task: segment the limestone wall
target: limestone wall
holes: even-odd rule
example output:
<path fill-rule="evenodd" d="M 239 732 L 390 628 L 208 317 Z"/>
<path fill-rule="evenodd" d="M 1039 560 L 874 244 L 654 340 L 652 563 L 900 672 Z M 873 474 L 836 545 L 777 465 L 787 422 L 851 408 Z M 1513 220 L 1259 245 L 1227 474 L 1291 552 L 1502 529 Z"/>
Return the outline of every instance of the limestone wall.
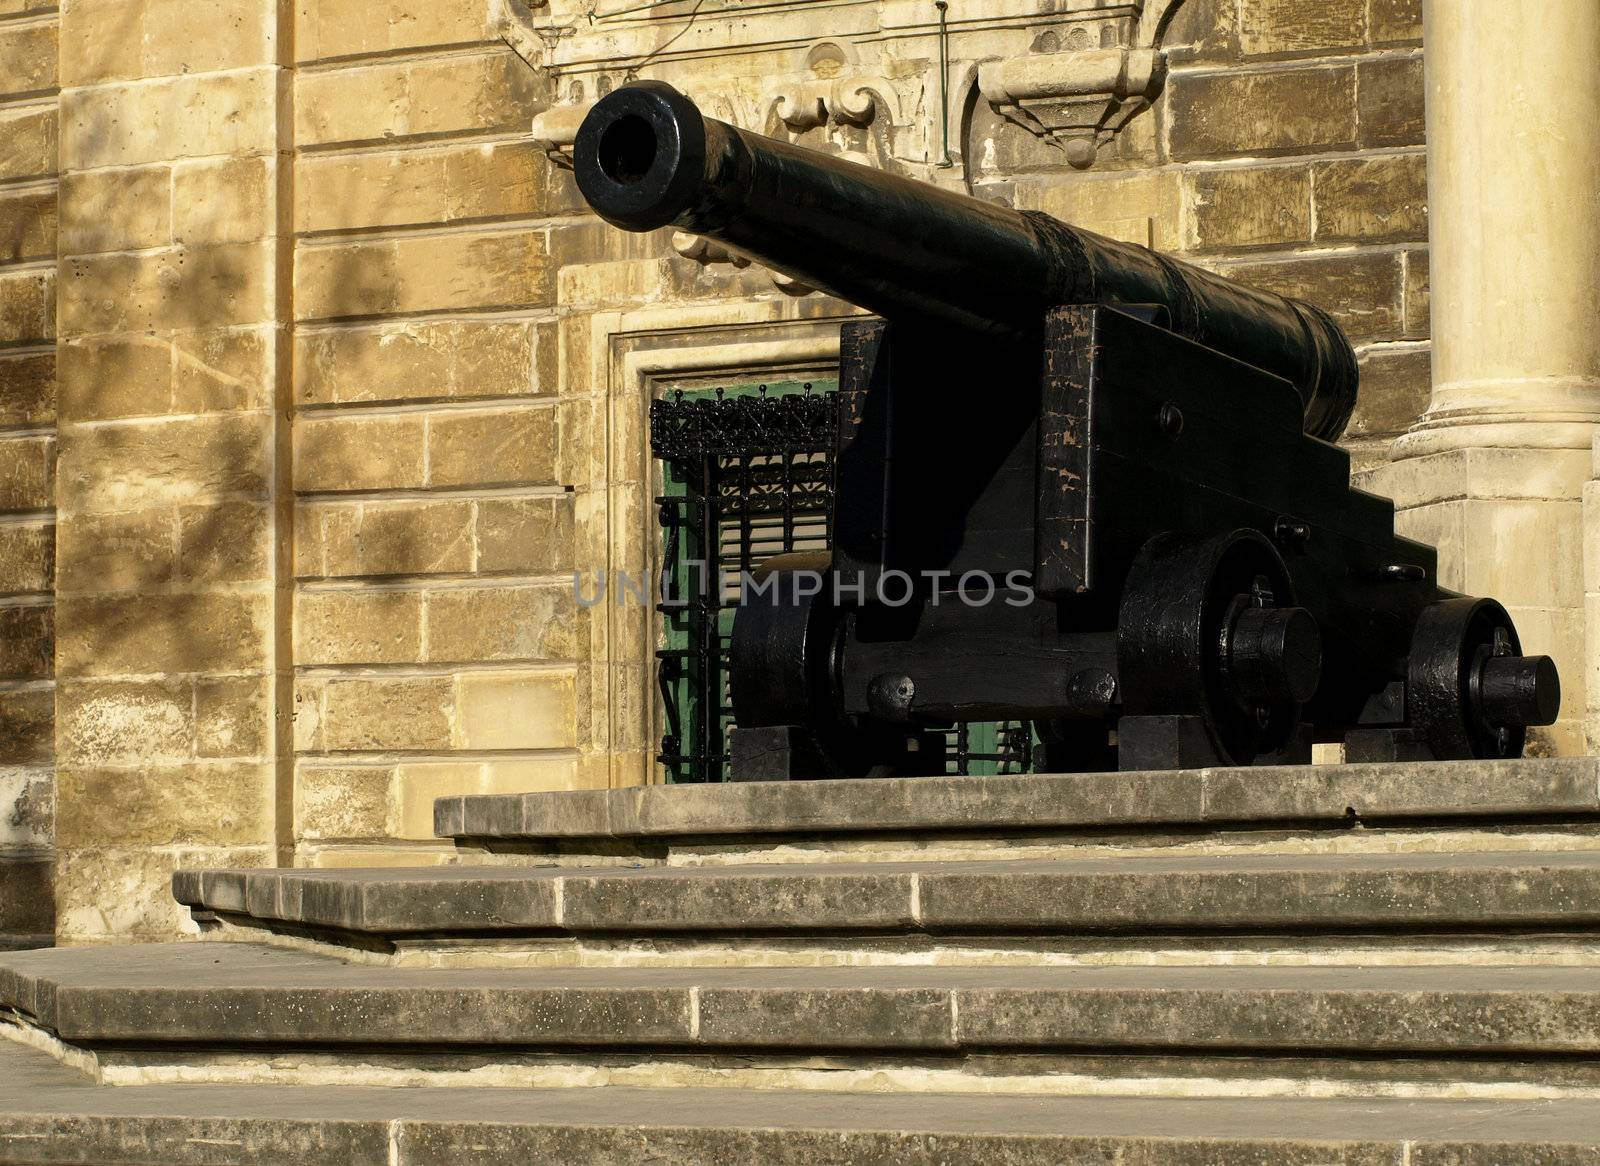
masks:
<path fill-rule="evenodd" d="M 1427 261 L 1417 0 L 1186 0 L 1164 38 L 1172 66 L 1164 94 L 1080 171 L 1064 149 L 994 109 L 975 87 L 980 61 L 1115 42 L 1141 5 L 1064 2 L 1037 13 L 996 1 L 950 12 L 951 162 L 940 166 L 937 12 L 911 0 L 845 0 L 689 21 L 675 8 L 592 22 L 573 0 L 533 9 L 515 0 L 73 0 L 55 12 L 0 0 L 0 60 L 17 91 L 0 108 L 0 375 L 7 418 L 0 448 L 3 637 L 4 797 L 29 806 L 6 854 L 46 844 L 52 702 L 58 727 L 58 904 L 63 941 L 170 935 L 181 923 L 165 889 L 175 866 L 418 862 L 452 858 L 431 836 L 431 801 L 440 794 L 622 785 L 654 779 L 653 623 L 644 607 L 580 609 L 571 599 L 572 570 L 646 573 L 655 552 L 655 471 L 644 436 L 649 398 L 674 386 L 824 373 L 849 307 L 672 241 L 612 231 L 582 211 L 569 175 L 527 131 L 536 113 L 584 103 L 634 74 L 667 78 L 740 123 L 1161 247 L 1327 304 L 1362 350 L 1367 388 L 1350 441 L 1362 463 L 1377 461 L 1427 401 Z M 59 566 L 51 587 L 51 472 L 60 482 Z M 50 216 L 59 117 L 62 182 L 59 248 Z M 52 356 L 59 364 L 61 453 L 52 452 Z M 61 611 L 52 698 L 48 622 L 52 597 Z M 49 286 L 60 273 L 60 328 L 49 322 Z"/>
<path fill-rule="evenodd" d="M 51 902 L 54 696 L 53 637 L 55 410 L 54 318 L 57 180 L 57 17 L 53 5 L 41 0 L 0 1 L 0 947 L 36 941 L 53 929 Z"/>

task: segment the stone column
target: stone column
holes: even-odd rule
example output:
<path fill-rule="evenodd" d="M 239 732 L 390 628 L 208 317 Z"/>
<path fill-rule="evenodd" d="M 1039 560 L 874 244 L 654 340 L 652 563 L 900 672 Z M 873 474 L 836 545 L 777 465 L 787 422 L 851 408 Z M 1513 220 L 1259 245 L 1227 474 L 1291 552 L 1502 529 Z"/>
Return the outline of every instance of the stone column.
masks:
<path fill-rule="evenodd" d="M 1593 0 L 1550 0 L 1537 4 L 1506 4 L 1483 0 L 1429 0 L 1424 23 L 1432 292 L 1433 386 L 1428 412 L 1394 445 L 1394 461 L 1372 484 L 1395 497 L 1403 532 L 1438 544 L 1445 586 L 1502 599 L 1516 620 L 1526 648 L 1556 656 L 1566 690 L 1561 722 L 1530 737 L 1531 751 L 1582 752 L 1587 660 L 1584 644 L 1583 495 L 1600 408 L 1600 333 L 1594 307 L 1600 285 L 1600 8 Z"/>
<path fill-rule="evenodd" d="M 184 925 L 166 887 L 172 869 L 185 865 L 272 865 L 286 839 L 285 656 L 283 499 L 289 251 L 284 157 L 289 140 L 285 31 L 293 6 L 270 0 L 72 0 L 62 10 L 58 360 L 59 378 L 57 728 L 58 936 L 63 943 L 173 935 Z"/>

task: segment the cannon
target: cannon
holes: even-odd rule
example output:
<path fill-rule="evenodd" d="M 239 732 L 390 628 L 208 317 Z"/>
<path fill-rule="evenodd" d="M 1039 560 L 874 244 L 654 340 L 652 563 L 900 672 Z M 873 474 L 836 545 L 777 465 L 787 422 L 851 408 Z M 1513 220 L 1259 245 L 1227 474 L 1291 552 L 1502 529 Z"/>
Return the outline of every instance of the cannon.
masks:
<path fill-rule="evenodd" d="M 1519 757 L 1529 727 L 1555 721 L 1560 681 L 1549 657 L 1523 655 L 1513 621 L 1495 599 L 1463 597 L 1438 586 L 1435 549 L 1396 535 L 1392 502 L 1351 487 L 1348 455 L 1335 444 L 1354 408 L 1359 379 L 1354 351 L 1334 320 L 1317 306 L 1242 285 L 1155 251 L 709 120 L 671 86 L 642 81 L 598 101 L 576 135 L 573 169 L 584 199 L 605 221 L 630 232 L 669 227 L 702 235 L 873 313 L 842 324 L 829 550 L 775 557 L 745 579 L 731 638 L 731 778 L 753 780 L 942 772 L 940 728 L 959 721 L 1031 721 L 1052 771 L 1308 762 L 1315 742 L 1341 742 L 1352 761 Z"/>

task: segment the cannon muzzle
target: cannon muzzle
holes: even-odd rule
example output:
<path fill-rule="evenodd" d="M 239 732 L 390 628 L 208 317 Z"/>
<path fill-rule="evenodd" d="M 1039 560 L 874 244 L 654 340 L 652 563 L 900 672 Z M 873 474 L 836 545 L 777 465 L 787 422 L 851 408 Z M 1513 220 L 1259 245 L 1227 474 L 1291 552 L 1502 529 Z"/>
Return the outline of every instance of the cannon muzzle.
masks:
<path fill-rule="evenodd" d="M 1316 306 L 1243 285 L 1143 247 L 1109 239 L 1036 212 L 1013 209 L 749 132 L 703 116 L 691 100 L 663 82 L 639 82 L 611 92 L 586 116 L 575 142 L 575 177 L 585 199 L 603 219 L 624 230 L 645 231 L 668 226 L 705 236 L 887 319 L 928 321 L 998 338 L 1033 336 L 1051 307 L 1089 303 L 1161 305 L 1174 332 L 1292 382 L 1303 402 L 1305 432 L 1331 441 L 1341 433 L 1355 404 L 1359 373 L 1351 345 L 1334 321 Z"/>

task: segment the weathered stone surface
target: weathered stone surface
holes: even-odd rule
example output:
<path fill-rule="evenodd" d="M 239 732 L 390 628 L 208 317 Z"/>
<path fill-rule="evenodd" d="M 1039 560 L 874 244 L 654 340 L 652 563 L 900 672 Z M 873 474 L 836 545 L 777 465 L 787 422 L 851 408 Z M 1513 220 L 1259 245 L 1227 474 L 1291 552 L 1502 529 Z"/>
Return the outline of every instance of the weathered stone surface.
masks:
<path fill-rule="evenodd" d="M 390 810 L 390 795 L 395 773 L 390 766 L 329 767 L 302 764 L 296 767 L 296 837 L 311 840 L 340 839 L 375 839 L 394 836 L 394 827 Z"/>
<path fill-rule="evenodd" d="M 323 245 L 302 249 L 296 267 L 296 309 L 303 320 L 374 316 L 445 309 L 545 306 L 553 302 L 554 275 L 540 231 L 505 230 Z"/>
<path fill-rule="evenodd" d="M 1369 0 L 1369 39 L 1374 45 L 1420 42 L 1422 35 L 1422 0 Z"/>
<path fill-rule="evenodd" d="M 166 165 L 69 173 L 61 179 L 60 196 L 64 225 L 60 238 L 62 254 L 77 255 L 106 251 L 143 249 L 168 245 L 172 239 L 171 169 Z"/>
<path fill-rule="evenodd" d="M 57 110 L 53 107 L 45 109 L 26 107 L 18 110 L 0 109 L 0 179 L 12 180 L 38 177 L 53 174 L 57 167 Z"/>
<path fill-rule="evenodd" d="M 474 570 L 474 504 L 469 501 L 444 500 L 436 502 L 397 501 L 303 506 L 298 516 L 300 536 L 296 543 L 299 575 L 335 577 L 465 573 Z"/>
<path fill-rule="evenodd" d="M 477 502 L 477 570 L 484 572 L 534 572 L 570 569 L 575 551 L 574 541 L 573 501 L 569 495 L 551 498 L 507 499 L 485 499 Z"/>
<path fill-rule="evenodd" d="M 540 585 L 515 587 L 475 587 L 430 591 L 426 619 L 428 635 L 427 659 L 444 662 L 509 661 L 562 661 L 575 659 L 579 652 L 578 631 L 584 625 L 569 584 Z"/>
<path fill-rule="evenodd" d="M 26 261 L 55 257 L 57 223 L 56 198 L 54 191 L 30 191 L 0 196 L 0 261 Z"/>
<path fill-rule="evenodd" d="M 46 341 L 53 335 L 56 281 L 53 272 L 30 269 L 16 272 L 0 271 L 0 344 L 19 344 Z"/>
<path fill-rule="evenodd" d="M 0 510 L 25 511 L 45 511 L 51 508 L 55 500 L 56 440 L 49 436 L 11 438 L 0 440 Z"/>
<path fill-rule="evenodd" d="M 1342 254 L 1283 261 L 1230 263 L 1223 272 L 1247 284 L 1311 301 L 1331 313 L 1355 343 L 1383 339 L 1397 339 L 1402 331 L 1401 259 L 1397 253 L 1354 252 Z"/>
<path fill-rule="evenodd" d="M 182 506 L 176 512 L 177 557 L 177 578 L 187 584 L 238 583 L 264 580 L 269 577 L 272 551 L 273 523 L 271 511 L 265 505 L 248 501 L 229 501 Z"/>
<path fill-rule="evenodd" d="M 355 222 L 373 226 L 396 226 L 526 216 L 540 213 L 543 185 L 540 170 L 549 163 L 530 142 L 520 142 L 406 151 L 384 155 L 360 154 L 307 159 L 296 170 L 296 221 L 300 230 L 310 232 L 337 230 Z"/>
<path fill-rule="evenodd" d="M 10 855 L 0 858 L 0 942 L 10 947 L 19 943 L 34 946 L 50 943 L 54 929 L 53 862 L 45 857 L 24 857 Z"/>
<path fill-rule="evenodd" d="M 1184 176 L 1190 213 L 1186 243 L 1190 250 L 1209 250 L 1309 242 L 1312 232 L 1311 173 L 1304 165 L 1197 171 Z"/>
<path fill-rule="evenodd" d="M 487 10 L 474 0 L 335 0 L 320 0 L 315 4 L 302 5 L 296 10 L 294 30 L 297 60 L 306 61 L 385 52 L 390 50 L 460 44 L 492 39 Z"/>
<path fill-rule="evenodd" d="M 471 749 L 538 749 L 571 748 L 577 744 L 576 684 L 569 672 L 493 673 L 463 675 L 459 682 L 460 698 L 457 732 L 459 747 Z"/>
<path fill-rule="evenodd" d="M 0 75 L 5 93 L 16 95 L 44 93 L 54 89 L 57 81 L 58 29 L 54 22 L 0 26 Z"/>
<path fill-rule="evenodd" d="M 1413 59 L 1366 61 L 1357 66 L 1358 92 L 1358 145 L 1363 148 L 1421 145 L 1425 129 L 1423 72 L 1421 58 Z"/>
<path fill-rule="evenodd" d="M 54 648 L 54 617 L 51 607 L 30 601 L 15 605 L 0 606 L 0 680 L 44 680 L 52 676 Z"/>
<path fill-rule="evenodd" d="M 61 738 L 60 761 L 67 766 L 182 762 L 191 756 L 194 730 L 194 695 L 192 682 L 179 676 L 133 681 L 93 681 L 65 680 L 59 685 L 57 699 Z"/>
<path fill-rule="evenodd" d="M 301 666 L 416 662 L 421 656 L 421 594 L 413 591 L 365 590 L 301 591 L 295 599 L 295 661 Z"/>
<path fill-rule="evenodd" d="M 54 758 L 54 735 L 55 693 L 47 689 L 20 689 L 0 692 L 0 757 L 10 764 L 28 764 L 48 762 Z"/>
<path fill-rule="evenodd" d="M 1361 45 L 1366 38 L 1366 11 L 1368 0 L 1253 0 L 1241 6 L 1240 32 L 1242 49 L 1246 55 L 1272 55 L 1313 52 L 1326 53 L 1342 48 Z"/>
<path fill-rule="evenodd" d="M 1405 252 L 1404 298 L 1405 302 L 1404 317 L 1405 333 L 1408 338 L 1425 339 L 1431 335 L 1431 303 L 1430 258 L 1428 252 L 1420 249 Z"/>
<path fill-rule="evenodd" d="M 134 769 L 81 769 L 64 765 L 57 772 L 56 844 L 64 850 L 99 845 L 107 840 L 107 822 L 117 823 L 114 837 L 119 846 L 165 846 L 191 844 L 230 846 L 272 842 L 273 771 L 271 765 L 232 763 L 173 766 L 147 765 Z"/>
<path fill-rule="evenodd" d="M 203 758 L 264 758 L 269 754 L 273 728 L 272 679 L 267 676 L 205 677 L 196 679 L 194 686 L 194 708 L 195 728 L 193 744 L 196 755 Z"/>
<path fill-rule="evenodd" d="M 272 62 L 275 22 L 256 0 L 92 0 L 72 5 L 63 18 L 63 71 L 67 84 L 83 86 L 115 81 L 234 70 Z"/>
<path fill-rule="evenodd" d="M 1228 73 L 1173 77 L 1168 84 L 1171 149 L 1176 160 L 1310 151 L 1354 145 L 1356 138 L 1356 90 L 1354 69 L 1347 67 L 1251 73 Z"/>
<path fill-rule="evenodd" d="M 557 409 L 546 404 L 509 411 L 470 411 L 441 413 L 430 419 L 428 434 L 428 481 L 432 486 L 551 485 L 555 483 L 559 434 Z"/>
<path fill-rule="evenodd" d="M 1425 154 L 1405 154 L 1319 163 L 1311 167 L 1315 191 L 1316 242 L 1368 242 L 1425 240 L 1427 235 L 1427 183 Z"/>
<path fill-rule="evenodd" d="M 32 424 L 54 420 L 56 391 L 56 357 L 54 353 L 32 353 L 0 357 L 0 422 L 8 426 Z"/>
<path fill-rule="evenodd" d="M 416 487 L 424 486 L 425 421 L 417 415 L 389 417 L 302 417 L 296 422 L 294 435 L 295 477 L 297 488 L 303 492 L 324 492 Z"/>
<path fill-rule="evenodd" d="M 260 665 L 262 645 L 268 642 L 271 613 L 271 597 L 265 593 L 127 594 L 122 596 L 62 595 L 57 604 L 59 647 L 57 666 L 59 676 L 176 673 L 200 671 L 242 671 Z"/>
<path fill-rule="evenodd" d="M 365 64 L 347 69 L 299 73 L 296 86 L 296 139 L 304 145 L 397 139 L 428 134 L 514 129 L 524 132 L 537 107 L 543 80 L 508 49 L 500 47 L 481 56 Z"/>
<path fill-rule="evenodd" d="M 1428 404 L 1430 392 L 1430 354 L 1427 350 L 1405 349 L 1390 352 L 1379 348 L 1366 352 L 1360 361 L 1362 386 L 1356 410 L 1346 431 L 1348 438 L 1391 437 L 1404 432 L 1421 417 Z"/>
<path fill-rule="evenodd" d="M 455 701 L 453 680 L 446 677 L 385 678 L 349 677 L 330 680 L 326 686 L 323 728 L 323 747 L 330 751 L 347 750 L 442 749 L 450 746 Z"/>
<path fill-rule="evenodd" d="M 223 160 L 181 164 L 173 168 L 172 198 L 173 210 L 173 241 L 178 244 L 193 247 L 249 242 L 270 237 L 277 232 L 276 205 L 277 160 L 271 157 L 240 157 Z"/>
<path fill-rule="evenodd" d="M 1037 209 L 1073 224 L 1118 239 L 1164 249 L 1181 248 L 1180 228 L 1181 180 L 1173 173 L 1133 172 L 1099 175 L 1082 174 L 1064 181 L 1052 175 L 1017 185 L 1016 204 L 1019 209 Z"/>
<path fill-rule="evenodd" d="M 454 321 L 446 322 L 411 322 L 370 327 L 300 332 L 295 339 L 295 397 L 302 405 L 554 393 L 554 378 L 536 376 L 535 350 L 546 360 L 554 359 L 554 339 L 542 336 L 540 328 L 518 321 Z"/>
<path fill-rule="evenodd" d="M 72 256 L 62 261 L 60 323 L 62 332 L 73 335 L 252 324 L 272 318 L 275 290 L 270 276 L 275 255 L 270 246 L 259 244 L 228 244 L 148 253 Z"/>
<path fill-rule="evenodd" d="M 270 414 L 228 413 L 108 427 L 71 427 L 61 434 L 61 510 L 68 513 L 99 513 L 211 502 L 222 497 L 266 497 L 270 476 Z"/>
<path fill-rule="evenodd" d="M 65 169 L 77 170 L 108 166 L 131 166 L 186 158 L 271 154 L 276 146 L 276 69 L 262 68 L 218 74 L 181 76 L 139 84 L 67 89 L 61 96 L 61 163 Z"/>
<path fill-rule="evenodd" d="M 0 526 L 0 594 L 27 594 L 48 593 L 54 584 L 55 530 L 53 523 L 10 523 Z"/>

